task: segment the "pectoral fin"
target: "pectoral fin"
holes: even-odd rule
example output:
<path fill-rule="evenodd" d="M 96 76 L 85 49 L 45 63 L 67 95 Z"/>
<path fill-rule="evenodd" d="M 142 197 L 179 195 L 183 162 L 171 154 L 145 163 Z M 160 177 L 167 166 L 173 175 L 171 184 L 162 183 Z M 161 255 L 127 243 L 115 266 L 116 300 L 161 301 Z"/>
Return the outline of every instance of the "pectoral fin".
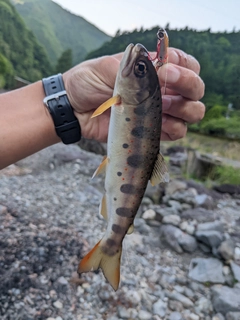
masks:
<path fill-rule="evenodd" d="M 169 182 L 169 175 L 167 166 L 161 153 L 159 153 L 150 179 L 151 184 L 154 186 L 162 182 Z"/>
<path fill-rule="evenodd" d="M 106 167 L 109 161 L 109 158 L 106 156 L 104 156 L 103 160 L 99 166 L 95 171 L 92 177 L 92 179 L 97 175 L 105 172 L 106 171 Z"/>
<path fill-rule="evenodd" d="M 113 105 L 115 104 L 119 104 L 121 103 L 121 99 L 120 95 L 117 95 L 111 98 L 106 101 L 95 110 L 91 117 L 92 118 L 93 118 L 100 115 L 108 109 Z"/>

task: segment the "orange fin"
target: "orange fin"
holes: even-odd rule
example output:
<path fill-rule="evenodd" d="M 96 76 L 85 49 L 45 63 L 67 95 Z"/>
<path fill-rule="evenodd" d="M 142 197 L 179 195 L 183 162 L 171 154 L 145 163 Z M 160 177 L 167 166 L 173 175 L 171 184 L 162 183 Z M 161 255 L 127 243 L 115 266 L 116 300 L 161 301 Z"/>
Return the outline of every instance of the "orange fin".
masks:
<path fill-rule="evenodd" d="M 105 172 L 106 171 L 106 167 L 109 161 L 109 158 L 106 156 L 104 156 L 103 160 L 99 166 L 95 171 L 92 177 L 92 179 L 97 175 Z"/>
<path fill-rule="evenodd" d="M 161 153 L 159 153 L 150 179 L 151 184 L 154 186 L 162 182 L 169 182 L 169 175 L 167 166 Z"/>
<path fill-rule="evenodd" d="M 96 270 L 99 268 L 101 268 L 105 277 L 111 285 L 115 291 L 118 289 L 120 280 L 120 262 L 121 258 L 122 248 L 120 248 L 119 252 L 112 256 L 110 256 L 106 254 L 102 251 L 101 245 L 101 241 L 99 241 L 95 246 L 83 259 L 79 264 L 78 269 L 78 273 L 83 273 Z"/>
<path fill-rule="evenodd" d="M 115 95 L 117 96 L 114 96 L 106 101 L 95 110 L 91 117 L 92 118 L 93 118 L 100 115 L 108 109 L 113 105 L 115 104 L 119 104 L 121 103 L 121 99 L 120 95 Z"/>

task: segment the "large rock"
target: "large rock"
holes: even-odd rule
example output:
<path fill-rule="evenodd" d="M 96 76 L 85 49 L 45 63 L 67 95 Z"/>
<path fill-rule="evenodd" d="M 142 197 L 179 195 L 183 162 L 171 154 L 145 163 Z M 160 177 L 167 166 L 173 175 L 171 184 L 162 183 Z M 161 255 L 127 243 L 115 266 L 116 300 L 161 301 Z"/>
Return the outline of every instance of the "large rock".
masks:
<path fill-rule="evenodd" d="M 195 235 L 198 240 L 211 247 L 212 248 L 217 248 L 223 240 L 223 234 L 217 231 L 211 230 L 207 231 L 199 231 L 195 232 Z"/>
<path fill-rule="evenodd" d="M 216 285 L 212 287 L 212 300 L 213 306 L 216 312 L 219 312 L 225 315 L 229 312 L 240 312 L 240 288 L 234 287 L 236 288 L 231 288 L 226 286 Z"/>
<path fill-rule="evenodd" d="M 195 258 L 191 260 L 191 261 L 189 269 L 189 273 L 188 276 L 192 279 L 199 282 L 224 283 L 225 279 L 223 275 L 223 264 L 218 259 L 212 258 L 206 258 L 208 259 L 200 258 Z"/>
<path fill-rule="evenodd" d="M 176 227 L 172 225 L 168 224 L 160 226 L 160 236 L 161 240 L 167 244 L 178 253 L 182 253 L 184 249 L 184 251 L 191 252 L 195 251 L 197 247 L 197 243 L 196 239 L 192 236 L 185 233 L 183 231 Z"/>
<path fill-rule="evenodd" d="M 213 188 L 218 192 L 223 193 L 227 193 L 231 195 L 238 194 L 240 194 L 240 186 L 228 184 L 222 184 L 224 185 L 216 186 Z"/>

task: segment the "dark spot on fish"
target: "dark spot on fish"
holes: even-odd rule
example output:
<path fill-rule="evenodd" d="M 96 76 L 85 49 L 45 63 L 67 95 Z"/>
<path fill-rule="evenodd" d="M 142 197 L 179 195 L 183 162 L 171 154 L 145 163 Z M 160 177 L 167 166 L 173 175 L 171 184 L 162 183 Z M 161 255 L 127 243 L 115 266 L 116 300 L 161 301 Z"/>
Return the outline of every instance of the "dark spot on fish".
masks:
<path fill-rule="evenodd" d="M 129 194 L 135 194 L 137 190 L 135 186 L 131 184 L 123 184 L 122 186 L 121 184 L 120 190 L 122 193 Z"/>
<path fill-rule="evenodd" d="M 116 241 L 112 239 L 108 238 L 110 239 L 106 239 L 108 240 L 106 241 L 108 246 L 111 247 L 112 246 L 116 246 Z"/>
<path fill-rule="evenodd" d="M 117 175 L 120 176 L 122 175 L 122 172 L 117 172 Z"/>
<path fill-rule="evenodd" d="M 126 143 L 125 143 L 121 146 L 124 148 L 128 148 L 130 146 Z"/>
<path fill-rule="evenodd" d="M 118 215 L 122 217 L 131 218 L 132 218 L 134 214 L 133 213 L 131 209 L 129 208 L 124 207 L 120 207 L 116 209 L 117 216 Z"/>
<path fill-rule="evenodd" d="M 129 118 L 124 119 L 128 122 L 132 119 Z"/>
<path fill-rule="evenodd" d="M 118 198 L 114 197 L 114 201 L 118 200 L 116 199 Z"/>
<path fill-rule="evenodd" d="M 144 106 L 139 106 L 134 109 L 134 113 L 140 116 L 142 116 L 146 115 L 146 111 Z"/>
<path fill-rule="evenodd" d="M 135 154 L 137 155 L 132 155 L 127 158 L 127 162 L 129 166 L 136 168 L 138 168 L 142 166 L 144 161 L 144 157 L 140 155 L 139 155 Z"/>
<path fill-rule="evenodd" d="M 120 225 L 114 224 L 112 226 L 112 231 L 118 234 L 124 234 L 124 227 L 123 229 Z"/>
<path fill-rule="evenodd" d="M 132 129 L 131 134 L 135 137 L 139 138 L 143 138 L 144 136 L 144 127 L 142 126 L 138 126 L 140 127 L 136 127 Z"/>

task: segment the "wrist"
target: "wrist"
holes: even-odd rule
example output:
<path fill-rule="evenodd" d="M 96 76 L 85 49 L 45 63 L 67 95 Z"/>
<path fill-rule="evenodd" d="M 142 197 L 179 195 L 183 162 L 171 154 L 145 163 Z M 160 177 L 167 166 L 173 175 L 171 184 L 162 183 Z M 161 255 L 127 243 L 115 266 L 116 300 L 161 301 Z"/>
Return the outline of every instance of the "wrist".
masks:
<path fill-rule="evenodd" d="M 69 144 L 74 143 L 79 141 L 81 137 L 81 129 L 78 120 L 74 114 L 73 109 L 69 101 L 62 77 L 62 74 L 58 74 L 42 79 L 43 87 L 46 95 L 43 101 L 47 108 L 53 120 L 56 132 L 64 144 Z"/>

